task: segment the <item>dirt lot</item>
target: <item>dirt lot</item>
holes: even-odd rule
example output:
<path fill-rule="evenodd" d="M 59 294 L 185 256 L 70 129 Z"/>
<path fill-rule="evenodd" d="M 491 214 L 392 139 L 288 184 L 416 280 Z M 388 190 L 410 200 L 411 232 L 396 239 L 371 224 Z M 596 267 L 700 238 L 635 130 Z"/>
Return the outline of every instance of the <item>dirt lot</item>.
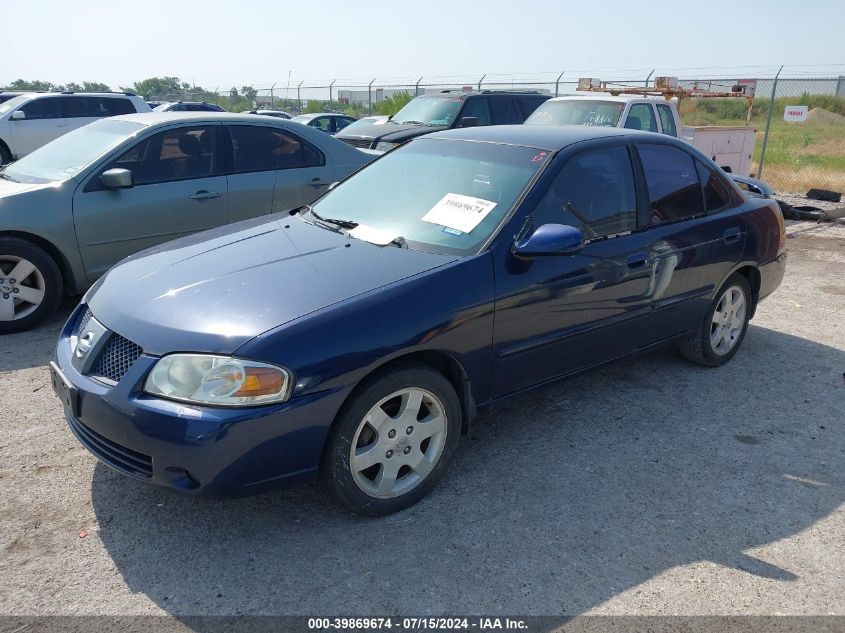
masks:
<path fill-rule="evenodd" d="M 462 445 L 449 474 L 430 497 L 404 513 L 375 521 L 351 516 L 310 485 L 237 502 L 200 502 L 149 489 L 100 466 L 70 435 L 49 385 L 47 365 L 61 323 L 71 306 L 38 331 L 3 337 L 0 348 L 0 614 L 375 614 L 499 613 L 516 614 L 845 614 L 845 227 L 799 223 L 790 227 L 788 276 L 779 291 L 762 305 L 737 358 L 717 371 L 691 366 L 669 350 L 618 363 L 547 389 L 480 419 Z"/>

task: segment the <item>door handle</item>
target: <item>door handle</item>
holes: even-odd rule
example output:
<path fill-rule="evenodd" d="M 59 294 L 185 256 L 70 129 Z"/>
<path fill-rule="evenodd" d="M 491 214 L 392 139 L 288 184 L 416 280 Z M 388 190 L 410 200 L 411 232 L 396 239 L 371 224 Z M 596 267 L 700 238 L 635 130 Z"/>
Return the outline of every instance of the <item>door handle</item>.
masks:
<path fill-rule="evenodd" d="M 628 267 L 632 269 L 640 268 L 644 266 L 648 260 L 648 256 L 643 253 L 639 253 L 631 255 L 627 258 L 626 262 Z"/>
<path fill-rule="evenodd" d="M 315 178 L 307 183 L 308 185 L 313 187 L 326 186 L 331 184 L 334 181 Z"/>
<path fill-rule="evenodd" d="M 222 195 L 218 192 L 210 192 L 206 190 L 201 190 L 187 197 L 193 200 L 204 200 L 214 198 L 218 198 Z"/>
<path fill-rule="evenodd" d="M 725 244 L 731 244 L 736 242 L 740 239 L 741 235 L 741 230 L 737 227 L 733 227 L 725 230 L 723 234 L 723 240 Z"/>

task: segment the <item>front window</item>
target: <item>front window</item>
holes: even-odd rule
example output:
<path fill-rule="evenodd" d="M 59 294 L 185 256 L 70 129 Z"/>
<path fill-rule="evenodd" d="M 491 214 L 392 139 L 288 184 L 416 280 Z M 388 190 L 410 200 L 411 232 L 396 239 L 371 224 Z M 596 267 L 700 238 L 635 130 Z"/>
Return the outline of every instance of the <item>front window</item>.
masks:
<path fill-rule="evenodd" d="M 352 221 L 360 226 L 351 229 L 351 234 L 374 229 L 385 235 L 404 238 L 409 247 L 436 253 L 469 254 L 475 251 L 492 235 L 539 170 L 548 160 L 550 152 L 526 147 L 424 138 L 412 142 L 386 155 L 328 193 L 314 205 L 314 211 L 322 218 Z"/>
<path fill-rule="evenodd" d="M 430 126 L 443 126 L 447 127 L 452 125 L 463 103 L 463 97 L 431 96 L 422 96 L 413 99 L 409 102 L 394 115 L 390 122 L 398 124 L 414 124 Z"/>
<path fill-rule="evenodd" d="M 22 182 L 34 183 L 65 180 L 74 176 L 91 163 L 117 146 L 129 137 L 143 129 L 144 125 L 132 122 L 101 119 L 64 135 L 6 167 L 2 172 L 4 176 Z"/>
<path fill-rule="evenodd" d="M 593 100 L 574 99 L 561 101 L 549 100 L 540 105 L 526 120 L 524 124 L 553 125 L 575 125 L 617 127 L 623 109 L 624 103 Z"/>

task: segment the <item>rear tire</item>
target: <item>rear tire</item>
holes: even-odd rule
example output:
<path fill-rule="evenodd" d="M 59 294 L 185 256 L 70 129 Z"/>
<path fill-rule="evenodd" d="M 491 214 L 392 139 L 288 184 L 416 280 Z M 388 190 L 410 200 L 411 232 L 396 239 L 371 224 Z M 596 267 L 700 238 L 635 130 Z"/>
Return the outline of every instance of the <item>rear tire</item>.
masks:
<path fill-rule="evenodd" d="M 409 363 L 385 373 L 371 381 L 343 407 L 332 429 L 321 468 L 321 480 L 335 498 L 354 512 L 368 516 L 384 516 L 404 509 L 418 502 L 431 490 L 443 474 L 458 445 L 461 431 L 461 405 L 454 388 L 444 376 L 422 363 Z"/>
<path fill-rule="evenodd" d="M 31 242 L 16 237 L 0 237 L 0 334 L 12 333 L 31 329 L 53 314 L 59 305 L 63 292 L 63 282 L 58 266 L 49 254 Z"/>
<path fill-rule="evenodd" d="M 745 276 L 737 273 L 731 276 L 718 291 L 697 332 L 689 336 L 678 344 L 679 351 L 686 359 L 701 365 L 712 367 L 720 366 L 729 361 L 739 349 L 744 339 L 753 308 L 753 297 L 749 283 Z"/>

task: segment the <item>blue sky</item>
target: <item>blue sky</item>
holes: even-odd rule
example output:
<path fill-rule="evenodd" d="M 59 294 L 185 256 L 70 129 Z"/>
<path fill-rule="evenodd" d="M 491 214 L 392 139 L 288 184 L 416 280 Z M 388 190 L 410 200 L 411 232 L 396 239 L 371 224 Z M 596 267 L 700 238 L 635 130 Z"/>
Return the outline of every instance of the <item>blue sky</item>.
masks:
<path fill-rule="evenodd" d="M 689 76 L 715 68 L 745 67 L 738 75 L 770 74 L 782 63 L 799 73 L 845 73 L 845 47 L 842 29 L 845 19 L 845 3 L 840 0 L 734 0 L 622 2 L 617 0 L 520 2 L 516 0 L 456 1 L 443 0 L 372 2 L 366 0 L 254 1 L 248 0 L 146 0 L 132 3 L 104 0 L 69 1 L 43 0 L 39 2 L 16 2 L 4 7 L 0 85 L 20 77 L 55 82 L 100 80 L 117 87 L 151 76 L 174 75 L 208 88 L 252 85 L 268 87 L 274 82 L 323 79 L 415 78 L 421 75 L 475 77 L 485 73 L 540 75 L 564 71 L 569 79 L 586 74 L 623 77 L 619 71 L 645 75 L 653 68 Z"/>

